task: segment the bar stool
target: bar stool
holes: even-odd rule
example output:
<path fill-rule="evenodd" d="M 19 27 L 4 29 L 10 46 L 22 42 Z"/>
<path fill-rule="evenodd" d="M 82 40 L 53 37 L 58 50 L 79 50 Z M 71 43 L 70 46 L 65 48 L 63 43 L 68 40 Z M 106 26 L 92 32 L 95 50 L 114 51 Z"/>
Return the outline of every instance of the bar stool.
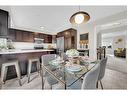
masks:
<path fill-rule="evenodd" d="M 5 62 L 2 64 L 1 73 L 1 80 L 2 84 L 1 82 L 1 88 L 4 82 L 5 83 L 6 76 L 7 74 L 7 70 L 8 68 L 7 67 L 11 66 L 15 66 L 16 71 L 19 82 L 19 85 L 22 86 L 21 82 L 20 78 L 21 80 L 20 68 L 19 67 L 18 60 L 12 60 Z"/>
<path fill-rule="evenodd" d="M 37 65 L 37 70 L 39 74 L 40 70 L 40 66 L 41 64 L 40 63 L 40 59 L 38 58 L 30 58 L 28 61 L 28 74 L 27 72 L 28 76 L 28 84 L 30 81 L 30 75 L 33 62 L 34 63 L 38 64 Z"/>

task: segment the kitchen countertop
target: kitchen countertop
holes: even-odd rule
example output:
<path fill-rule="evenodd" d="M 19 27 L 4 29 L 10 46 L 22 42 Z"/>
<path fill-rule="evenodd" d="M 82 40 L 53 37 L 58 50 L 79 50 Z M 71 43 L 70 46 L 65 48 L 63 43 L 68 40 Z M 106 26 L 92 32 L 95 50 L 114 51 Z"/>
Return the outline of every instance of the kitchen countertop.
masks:
<path fill-rule="evenodd" d="M 55 50 L 43 49 L 12 49 L 14 50 L 10 50 L 0 51 L 0 55 L 5 54 L 18 54 L 21 53 L 19 54 L 24 53 L 28 53 L 41 52 L 53 51 Z"/>

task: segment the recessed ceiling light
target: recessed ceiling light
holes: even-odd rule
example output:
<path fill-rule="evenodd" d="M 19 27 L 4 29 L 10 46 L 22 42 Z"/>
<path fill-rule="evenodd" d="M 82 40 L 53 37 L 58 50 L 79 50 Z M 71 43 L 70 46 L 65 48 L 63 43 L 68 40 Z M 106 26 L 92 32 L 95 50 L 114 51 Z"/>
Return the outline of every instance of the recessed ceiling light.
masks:
<path fill-rule="evenodd" d="M 41 26 L 40 28 L 43 29 L 45 28 Z"/>

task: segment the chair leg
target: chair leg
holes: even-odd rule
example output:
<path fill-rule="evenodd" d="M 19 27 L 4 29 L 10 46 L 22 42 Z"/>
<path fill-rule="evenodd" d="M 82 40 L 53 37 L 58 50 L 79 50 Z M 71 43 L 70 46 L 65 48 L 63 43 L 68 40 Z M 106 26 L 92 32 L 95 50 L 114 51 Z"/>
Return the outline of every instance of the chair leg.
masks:
<path fill-rule="evenodd" d="M 0 84 L 0 89 L 2 89 L 2 84 Z"/>
<path fill-rule="evenodd" d="M 3 79 L 4 83 L 4 85 L 6 81 L 7 71 L 8 67 L 5 67 L 4 74 L 4 81 Z"/>
<path fill-rule="evenodd" d="M 96 88 L 98 88 L 98 82 L 97 80 Z"/>
<path fill-rule="evenodd" d="M 52 85 L 50 85 L 50 89 L 52 90 Z"/>
<path fill-rule="evenodd" d="M 43 73 L 42 68 L 41 62 L 40 64 L 40 75 L 41 77 Z"/>
<path fill-rule="evenodd" d="M 40 74 L 42 81 L 42 89 L 44 89 L 44 82 L 43 71 L 41 70 Z"/>
<path fill-rule="evenodd" d="M 103 90 L 103 85 L 100 79 L 101 90 L 102 88 Z"/>
<path fill-rule="evenodd" d="M 40 76 L 40 63 L 41 62 L 37 61 L 37 70 Z"/>
<path fill-rule="evenodd" d="M 5 72 L 4 72 L 6 67 L 4 66 L 2 66 L 1 71 L 1 89 L 4 82 L 4 80 Z"/>
<path fill-rule="evenodd" d="M 30 76 L 32 63 L 30 61 L 28 64 L 28 84 L 30 81 Z"/>
<path fill-rule="evenodd" d="M 19 85 L 22 86 L 21 80 L 21 76 L 19 66 L 18 62 L 16 65 L 15 63 L 15 67 L 17 75 L 19 81 Z"/>

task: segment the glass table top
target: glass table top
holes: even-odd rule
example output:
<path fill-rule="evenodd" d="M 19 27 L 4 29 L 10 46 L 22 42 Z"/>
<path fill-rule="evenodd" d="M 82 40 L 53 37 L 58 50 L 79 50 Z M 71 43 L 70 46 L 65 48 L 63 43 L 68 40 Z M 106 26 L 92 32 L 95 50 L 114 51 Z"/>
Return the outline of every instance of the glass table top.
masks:
<path fill-rule="evenodd" d="M 70 60 L 66 61 L 61 59 L 57 60 L 57 59 L 50 61 L 48 61 L 50 62 L 44 65 L 43 66 L 44 69 L 42 69 L 48 73 L 50 74 L 46 77 L 50 77 L 48 76 L 52 77 L 63 84 L 63 85 L 67 86 L 65 88 L 69 87 L 80 79 L 83 78 L 84 75 L 90 70 L 98 63 L 100 62 L 98 61 L 92 61 L 88 59 L 86 60 L 81 61 L 78 57 L 77 59 L 69 61 Z"/>

